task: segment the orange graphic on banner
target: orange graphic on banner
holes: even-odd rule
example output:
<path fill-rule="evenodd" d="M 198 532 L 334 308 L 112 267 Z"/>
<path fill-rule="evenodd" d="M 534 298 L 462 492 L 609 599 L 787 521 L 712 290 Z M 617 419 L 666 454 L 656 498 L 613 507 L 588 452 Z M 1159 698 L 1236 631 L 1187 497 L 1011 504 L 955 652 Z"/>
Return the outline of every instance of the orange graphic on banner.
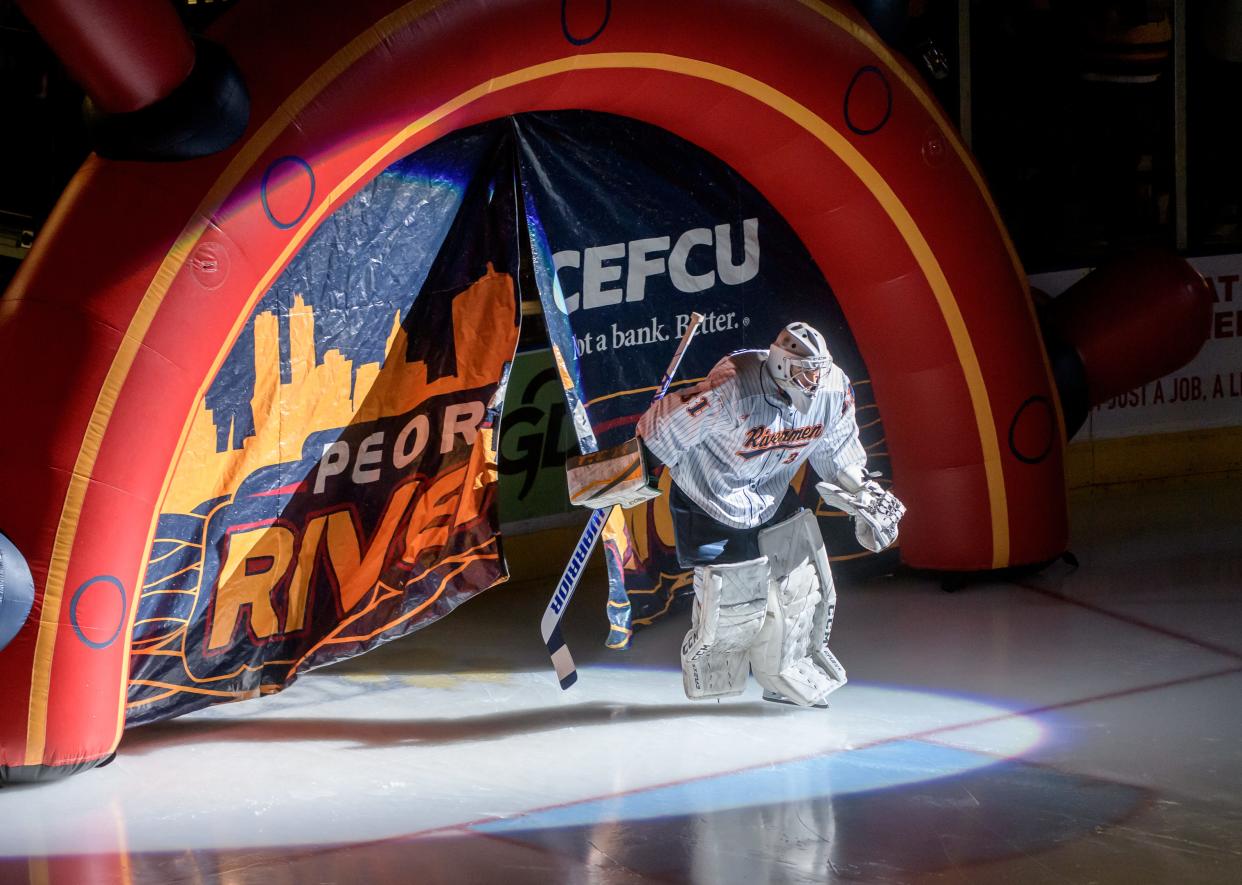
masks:
<path fill-rule="evenodd" d="M 204 402 L 197 412 L 164 505 L 164 512 L 189 513 L 205 501 L 234 493 L 244 479 L 261 467 L 300 459 L 302 443 L 312 432 L 377 420 L 404 413 L 426 399 L 445 393 L 494 383 L 513 350 L 502 347 L 478 348 L 477 341 L 490 339 L 495 312 L 513 313 L 513 280 L 489 267 L 489 272 L 453 301 L 453 329 L 458 352 L 477 354 L 478 359 L 460 364 L 457 374 L 428 381 L 425 363 L 405 361 L 407 336 L 396 313 L 386 346 L 384 364 L 368 363 L 356 367 L 336 349 L 327 349 L 320 364 L 315 357 L 315 311 L 298 295 L 289 313 L 290 381 L 281 383 L 279 317 L 272 311 L 254 316 L 254 391 L 251 401 L 256 432 L 238 443 L 230 426 L 231 447 L 217 452 L 217 421 Z"/>
<path fill-rule="evenodd" d="M 447 405 L 442 435 L 433 443 L 441 455 L 456 450 L 468 458 L 440 466 L 434 475 L 424 475 L 414 457 L 405 476 L 392 488 L 377 526 L 365 536 L 347 499 L 339 509 L 315 514 L 302 526 L 280 520 L 239 526 L 228 533 L 220 569 L 203 584 L 203 543 L 174 538 L 156 539 L 175 548 L 152 559 L 152 564 L 196 547 L 196 563 L 149 583 L 144 597 L 212 593 L 204 624 L 205 652 L 214 656 L 237 643 L 239 626 L 258 644 L 313 629 L 309 648 L 294 649 L 292 660 L 258 660 L 247 655 L 199 673 L 187 657 L 187 634 L 193 628 L 182 618 L 156 616 L 142 623 L 167 629 L 148 630 L 131 651 L 136 657 L 181 659 L 176 684 L 159 679 L 134 678 L 130 686 L 150 690 L 130 699 L 130 708 L 167 699 L 181 691 L 236 697 L 252 695 L 258 686 L 221 686 L 244 673 L 274 668 L 292 673 L 300 662 L 325 645 L 365 641 L 414 619 L 438 598 L 456 576 L 473 562 L 498 559 L 494 539 L 474 535 L 481 543 L 441 561 L 441 553 L 457 531 L 476 531 L 497 481 L 495 440 L 481 401 Z M 426 363 L 406 360 L 407 336 L 396 313 L 386 344 L 384 362 L 354 366 L 335 347 L 316 360 L 314 311 L 297 295 L 288 316 L 290 380 L 281 382 L 280 318 L 267 311 L 254 317 L 254 434 L 218 453 L 215 416 L 201 402 L 163 509 L 167 513 L 195 514 L 207 524 L 218 509 L 229 506 L 240 487 L 257 469 L 301 460 L 306 439 L 315 432 L 370 424 L 412 412 L 435 396 L 496 386 L 517 344 L 513 279 L 489 266 L 486 274 L 452 300 L 456 373 L 429 381 Z M 426 579 L 436 580 L 436 588 L 409 611 L 393 605 L 390 620 L 365 626 L 366 636 L 354 635 L 352 625 Z M 325 568 L 335 594 L 339 621 L 310 625 L 308 604 L 316 573 Z M 401 458 L 434 445 L 425 440 L 397 444 Z M 427 421 L 418 415 L 406 426 L 427 434 Z M 390 586 L 390 569 L 400 572 L 400 586 Z M 205 501 L 215 501 L 211 513 L 201 513 Z M 280 687 L 264 681 L 264 691 Z"/>

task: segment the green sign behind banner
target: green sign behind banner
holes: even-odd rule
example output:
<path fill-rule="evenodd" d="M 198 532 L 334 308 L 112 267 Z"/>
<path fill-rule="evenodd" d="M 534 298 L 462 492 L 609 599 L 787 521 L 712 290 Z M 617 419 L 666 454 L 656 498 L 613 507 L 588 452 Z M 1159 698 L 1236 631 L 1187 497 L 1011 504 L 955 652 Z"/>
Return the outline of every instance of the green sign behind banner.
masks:
<path fill-rule="evenodd" d="M 500 518 L 507 531 L 518 532 L 564 521 L 556 519 L 572 512 L 568 497 L 564 469 L 567 456 L 576 450 L 572 426 L 566 415 L 565 399 L 550 350 L 545 349 L 518 354 L 511 372 L 501 424 L 499 500 Z"/>

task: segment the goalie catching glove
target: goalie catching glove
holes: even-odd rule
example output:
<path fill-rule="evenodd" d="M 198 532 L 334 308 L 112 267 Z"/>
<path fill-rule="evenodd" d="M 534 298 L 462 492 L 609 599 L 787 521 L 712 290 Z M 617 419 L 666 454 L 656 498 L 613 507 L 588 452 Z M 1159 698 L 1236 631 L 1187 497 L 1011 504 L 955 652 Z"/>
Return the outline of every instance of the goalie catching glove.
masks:
<path fill-rule="evenodd" d="M 660 492 L 651 476 L 646 453 L 639 439 L 635 437 L 620 445 L 594 453 L 570 458 L 567 463 L 567 482 L 571 504 L 595 509 L 603 509 L 618 505 L 624 508 L 630 508 L 658 496 Z"/>
<path fill-rule="evenodd" d="M 869 477 L 877 474 L 868 474 L 861 470 L 842 471 L 838 478 L 842 485 L 826 482 L 817 483 L 816 488 L 826 503 L 854 517 L 855 537 L 863 547 L 873 552 L 880 552 L 894 543 L 898 535 L 898 525 L 907 510 L 897 497 Z"/>

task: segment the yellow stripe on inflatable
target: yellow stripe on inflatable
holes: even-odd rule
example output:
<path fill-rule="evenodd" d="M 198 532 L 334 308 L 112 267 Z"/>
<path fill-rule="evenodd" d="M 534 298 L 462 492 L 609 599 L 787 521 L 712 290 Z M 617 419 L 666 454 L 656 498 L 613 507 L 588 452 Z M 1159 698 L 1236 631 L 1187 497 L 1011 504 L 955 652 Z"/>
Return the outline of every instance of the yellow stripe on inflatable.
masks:
<path fill-rule="evenodd" d="M 1019 283 L 1023 291 L 1035 334 L 1041 345 L 1041 353 L 1062 441 L 1067 441 L 1067 436 L 1062 405 L 1033 302 L 1029 296 L 1029 281 L 1022 263 L 1002 218 L 972 154 L 960 137 L 955 127 L 919 79 L 911 75 L 904 64 L 897 59 L 887 45 L 874 34 L 839 10 L 827 5 L 820 0 L 797 0 L 804 6 L 847 33 L 851 38 L 865 46 L 879 58 L 889 70 L 915 97 L 936 123 L 975 183 L 994 220 Z M 1007 564 L 1007 556 L 1004 562 L 994 560 L 993 566 L 998 568 Z"/>

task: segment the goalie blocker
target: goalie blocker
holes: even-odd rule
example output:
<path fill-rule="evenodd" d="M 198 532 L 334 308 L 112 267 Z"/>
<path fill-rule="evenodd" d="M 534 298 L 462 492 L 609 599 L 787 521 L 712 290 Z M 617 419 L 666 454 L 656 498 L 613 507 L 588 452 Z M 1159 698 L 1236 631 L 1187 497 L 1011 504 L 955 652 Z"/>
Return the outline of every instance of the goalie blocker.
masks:
<path fill-rule="evenodd" d="M 567 483 L 571 504 L 594 509 L 604 509 L 616 505 L 627 509 L 659 496 L 660 492 L 650 472 L 649 461 L 640 440 L 636 436 L 620 445 L 589 454 L 571 457 L 567 462 Z"/>

